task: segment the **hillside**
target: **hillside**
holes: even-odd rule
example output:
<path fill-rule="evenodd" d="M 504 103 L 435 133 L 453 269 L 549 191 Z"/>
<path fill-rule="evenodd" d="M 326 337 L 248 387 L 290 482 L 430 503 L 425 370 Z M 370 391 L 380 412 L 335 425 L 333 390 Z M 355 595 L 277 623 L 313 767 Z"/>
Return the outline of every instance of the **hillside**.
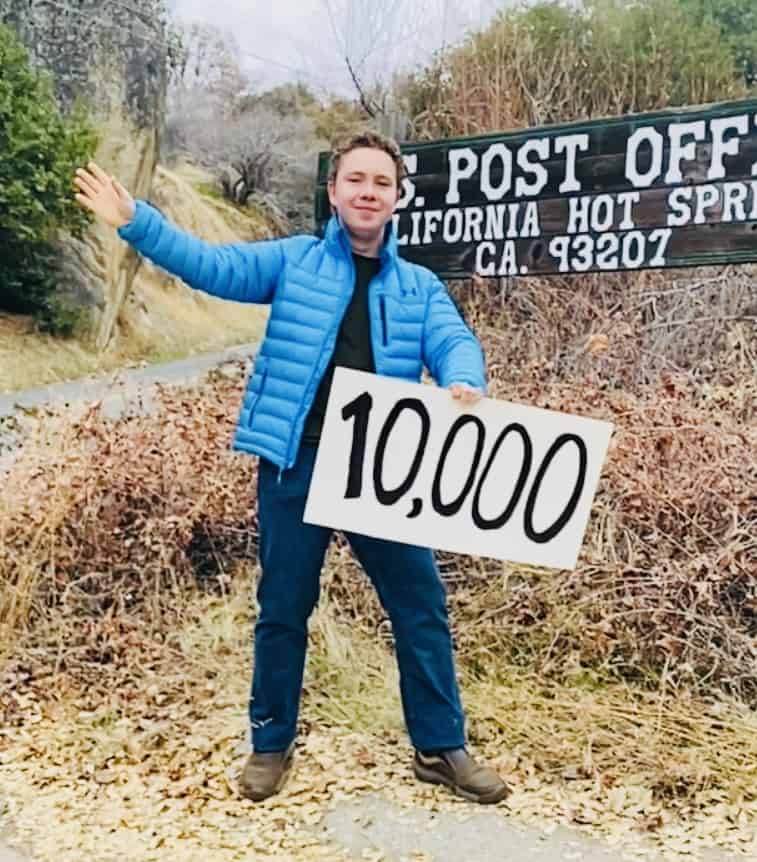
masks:
<path fill-rule="evenodd" d="M 89 343 L 77 338 L 63 339 L 37 332 L 30 317 L 0 313 L 0 391 L 9 392 L 104 372 L 130 363 L 168 360 L 257 340 L 263 332 L 267 309 L 219 300 L 192 289 L 144 260 L 135 278 L 132 289 L 118 320 L 118 335 L 102 355 Z M 210 178 L 197 168 L 183 164 L 171 170 L 160 165 L 156 171 L 150 198 L 175 223 L 207 241 L 217 243 L 248 241 L 272 236 L 264 218 L 252 210 L 247 214 L 203 190 L 209 188 Z"/>

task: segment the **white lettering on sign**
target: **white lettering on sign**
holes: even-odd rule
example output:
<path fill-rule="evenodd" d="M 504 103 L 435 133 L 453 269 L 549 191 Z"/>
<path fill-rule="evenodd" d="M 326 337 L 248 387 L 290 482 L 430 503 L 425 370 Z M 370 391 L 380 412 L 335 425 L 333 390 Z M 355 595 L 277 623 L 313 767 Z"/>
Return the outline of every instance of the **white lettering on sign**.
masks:
<path fill-rule="evenodd" d="M 640 201 L 640 194 L 636 190 L 613 195 L 603 194 L 595 196 L 585 195 L 568 198 L 568 222 L 566 230 L 570 233 L 604 232 L 610 229 L 616 220 L 616 208 L 622 208 L 622 214 L 618 226 L 618 230 L 629 230 L 635 226 L 632 216 L 633 205 Z"/>
<path fill-rule="evenodd" d="M 538 195 L 547 183 L 548 179 L 548 172 L 542 165 L 530 161 L 528 157 L 531 153 L 535 153 L 540 159 L 545 160 L 549 157 L 549 139 L 541 138 L 526 142 L 518 151 L 517 162 L 519 167 L 527 174 L 533 174 L 534 180 L 529 183 L 522 177 L 517 178 L 515 186 L 515 193 L 517 197 Z"/>
<path fill-rule="evenodd" d="M 625 173 L 628 180 L 637 188 L 645 188 L 651 186 L 661 173 L 663 156 L 663 136 L 651 126 L 638 128 L 630 137 L 627 144 Z M 639 150 L 645 145 L 649 150 L 651 156 L 649 169 L 642 173 L 639 169 Z"/>
<path fill-rule="evenodd" d="M 448 188 L 445 199 L 447 205 L 459 203 L 461 199 L 459 189 L 460 180 L 470 179 L 476 171 L 478 163 L 476 155 L 470 147 L 450 150 L 448 154 L 449 168 Z"/>
<path fill-rule="evenodd" d="M 560 193 L 581 191 L 581 185 L 576 176 L 577 157 L 579 152 L 587 152 L 590 142 L 587 132 L 526 140 L 521 144 L 508 145 L 504 142 L 492 143 L 478 155 L 471 147 L 461 147 L 450 149 L 447 154 L 449 172 L 445 203 L 449 205 L 459 204 L 461 199 L 460 184 L 475 179 L 478 172 L 478 190 L 488 201 L 497 202 L 512 192 L 518 198 L 537 196 L 548 183 L 549 174 L 542 162 L 553 156 L 564 155 L 562 170 L 562 179 L 558 187 Z M 520 173 L 515 176 L 515 167 Z"/>
<path fill-rule="evenodd" d="M 757 220 L 757 181 L 750 180 L 745 182 L 737 181 L 726 182 L 719 185 L 707 183 L 700 185 L 679 187 L 669 191 L 667 199 L 667 223 L 669 227 L 681 227 L 691 224 L 700 224 L 718 222 L 729 223 Z"/>
<path fill-rule="evenodd" d="M 481 228 L 483 221 L 483 211 L 479 208 L 472 207 L 465 210 L 466 221 L 463 239 L 466 243 L 473 241 L 481 241 Z"/>
<path fill-rule="evenodd" d="M 558 271 L 562 273 L 665 267 L 694 258 L 693 263 L 731 250 L 733 230 L 701 231 L 702 225 L 746 225 L 757 220 L 757 162 L 751 163 L 757 140 L 757 113 L 744 111 L 734 116 L 705 118 L 653 117 L 623 124 L 618 134 L 628 134 L 624 150 L 614 136 L 554 131 L 525 140 L 519 135 L 482 143 L 479 139 L 441 151 L 449 169 L 447 189 L 439 188 L 439 157 L 422 166 L 423 152 L 404 156 L 411 180 L 406 180 L 394 220 L 400 247 L 424 247 L 419 259 L 437 262 L 444 257 L 483 276 L 521 276 Z M 620 192 L 623 180 L 616 175 L 623 164 L 626 181 L 634 187 Z M 423 182 L 434 199 L 418 195 L 415 187 Z M 684 226 L 697 229 L 685 234 L 677 233 Z"/>
<path fill-rule="evenodd" d="M 696 157 L 696 142 L 705 139 L 705 122 L 701 120 L 696 122 L 674 124 L 670 126 L 669 135 L 671 147 L 668 170 L 665 176 L 665 183 L 670 184 L 683 182 L 681 167 L 682 160 L 694 161 Z M 693 139 L 684 145 L 683 142 L 684 137 L 690 137 Z"/>
<path fill-rule="evenodd" d="M 521 203 L 489 204 L 483 207 L 474 206 L 459 208 L 418 210 L 410 213 L 410 232 L 402 232 L 400 224 L 400 214 L 394 213 L 393 218 L 398 234 L 398 244 L 402 246 L 426 245 L 441 241 L 445 243 L 478 242 L 485 240 L 539 236 L 541 232 L 538 205 L 535 200 Z"/>
<path fill-rule="evenodd" d="M 428 210 L 424 212 L 425 220 L 425 229 L 423 237 L 423 243 L 428 244 L 432 242 L 439 223 L 442 219 L 442 210 Z"/>
<path fill-rule="evenodd" d="M 535 237 L 540 235 L 540 224 L 538 214 L 538 207 L 536 203 L 532 201 L 525 204 L 523 223 L 520 233 L 521 237 Z"/>
<path fill-rule="evenodd" d="M 734 117 L 718 118 L 711 120 L 711 127 L 713 140 L 711 162 L 707 176 L 708 180 L 722 179 L 727 175 L 723 161 L 724 155 L 738 155 L 740 141 L 738 135 L 745 135 L 748 131 L 748 118 L 746 114 Z M 738 133 L 725 140 L 725 134 L 729 130 Z"/>
<path fill-rule="evenodd" d="M 395 210 L 401 210 L 405 208 L 415 196 L 416 186 L 409 177 L 417 172 L 418 162 L 418 154 L 406 154 L 402 156 L 408 176 L 403 179 L 402 186 L 402 195 L 395 205 Z"/>
<path fill-rule="evenodd" d="M 691 219 L 691 210 L 689 202 L 694 190 L 690 187 L 680 187 L 672 190 L 668 196 L 668 204 L 669 210 L 667 218 L 667 223 L 669 227 L 678 227 L 683 226 L 689 223 Z"/>
<path fill-rule="evenodd" d="M 513 240 L 507 240 L 503 245 L 499 258 L 497 258 L 497 245 L 493 242 L 483 242 L 477 245 L 476 250 L 475 271 L 479 274 L 485 276 L 505 276 L 518 274 L 516 248 Z M 485 254 L 489 262 L 484 262 Z"/>
<path fill-rule="evenodd" d="M 570 198 L 568 202 L 569 206 L 569 210 L 567 230 L 568 233 L 584 233 L 589 231 L 589 213 L 591 201 L 591 197 L 587 195 Z"/>
<path fill-rule="evenodd" d="M 670 210 L 667 221 L 669 227 L 682 227 L 691 223 L 698 224 L 704 224 L 707 220 L 707 216 L 711 216 L 720 209 L 720 196 L 717 186 L 710 184 L 705 184 L 697 187 L 683 187 L 672 190 L 668 196 L 668 203 Z"/>
<path fill-rule="evenodd" d="M 742 221 L 746 220 L 746 204 L 748 197 L 748 189 L 745 183 L 730 182 L 724 184 L 723 191 L 724 199 L 723 203 L 722 222 Z"/>
<path fill-rule="evenodd" d="M 694 224 L 704 224 L 706 220 L 705 216 L 705 212 L 714 208 L 719 208 L 720 196 L 717 186 L 706 184 L 701 186 L 697 187 L 697 201 L 695 209 L 694 220 Z"/>
<path fill-rule="evenodd" d="M 480 186 L 481 190 L 489 201 L 499 201 L 509 192 L 512 181 L 512 156 L 507 146 L 501 142 L 491 146 L 486 150 L 481 161 L 481 175 Z M 502 176 L 498 187 L 492 184 L 491 174 L 493 162 L 501 166 Z"/>
<path fill-rule="evenodd" d="M 472 408 L 462 409 L 447 390 L 342 368 L 336 368 L 303 521 L 420 546 L 558 568 L 575 567 L 612 429 L 611 423 L 485 398 Z"/>
<path fill-rule="evenodd" d="M 634 228 L 635 224 L 632 215 L 632 210 L 634 205 L 639 203 L 640 199 L 640 195 L 638 191 L 628 191 L 617 194 L 617 202 L 623 209 L 623 215 L 618 227 L 619 230 L 628 230 Z"/>
<path fill-rule="evenodd" d="M 445 243 L 454 243 L 458 242 L 462 239 L 464 227 L 464 222 L 463 211 L 457 208 L 446 209 L 443 225 L 443 238 Z"/>
<path fill-rule="evenodd" d="M 662 228 L 649 231 L 634 230 L 619 234 L 611 232 L 603 233 L 596 236 L 584 234 L 575 236 L 559 235 L 552 238 L 548 246 L 549 253 L 558 263 L 558 271 L 562 273 L 587 271 L 591 269 L 602 271 L 610 271 L 620 269 L 637 269 L 643 266 L 650 267 L 664 266 L 667 247 L 672 233 L 672 228 Z"/>
<path fill-rule="evenodd" d="M 585 133 L 559 136 L 555 139 L 555 150 L 557 154 L 565 153 L 565 167 L 564 178 L 559 187 L 559 193 L 581 191 L 580 183 L 575 176 L 577 151 L 586 151 L 589 147 L 589 136 Z"/>
<path fill-rule="evenodd" d="M 716 118 L 685 123 L 670 123 L 666 130 L 667 139 L 652 126 L 643 126 L 636 129 L 628 139 L 626 147 L 625 172 L 626 179 L 638 188 L 648 188 L 662 177 L 666 184 L 683 181 L 682 161 L 696 161 L 696 142 L 710 143 L 709 162 L 706 175 L 708 181 L 723 179 L 727 173 L 723 157 L 739 155 L 741 138 L 749 133 L 750 115 L 742 114 L 736 116 Z M 649 165 L 643 170 L 641 154 L 649 154 Z M 667 160 L 667 171 L 663 177 L 664 161 Z M 757 162 L 752 168 L 752 174 L 757 173 Z M 691 139 L 684 143 L 685 138 Z"/>

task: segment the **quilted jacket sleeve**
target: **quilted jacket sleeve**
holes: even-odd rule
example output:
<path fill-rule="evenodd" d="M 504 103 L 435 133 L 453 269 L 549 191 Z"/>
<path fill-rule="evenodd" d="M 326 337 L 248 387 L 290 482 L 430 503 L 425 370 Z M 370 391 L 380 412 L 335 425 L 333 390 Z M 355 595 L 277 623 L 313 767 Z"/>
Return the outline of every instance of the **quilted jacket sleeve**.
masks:
<path fill-rule="evenodd" d="M 282 240 L 268 240 L 257 242 L 222 244 L 208 243 L 177 227 L 146 201 L 137 200 L 134 218 L 127 224 L 118 229 L 118 235 L 133 246 L 139 253 L 170 273 L 179 277 L 190 286 L 221 298 L 241 302 L 266 303 L 271 301 L 277 277 L 284 263 Z"/>
<path fill-rule="evenodd" d="M 486 377 L 484 355 L 480 343 L 463 320 L 456 306 L 450 297 L 445 286 L 438 278 L 434 277 L 425 318 L 423 332 L 423 360 L 439 386 L 447 387 L 453 383 L 463 383 L 486 392 Z"/>

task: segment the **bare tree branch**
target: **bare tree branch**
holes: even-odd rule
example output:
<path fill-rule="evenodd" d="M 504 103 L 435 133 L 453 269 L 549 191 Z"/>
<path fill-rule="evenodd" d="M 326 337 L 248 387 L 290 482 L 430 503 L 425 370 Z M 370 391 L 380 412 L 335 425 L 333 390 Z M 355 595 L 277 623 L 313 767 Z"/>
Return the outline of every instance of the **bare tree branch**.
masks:
<path fill-rule="evenodd" d="M 366 96 L 353 68 L 350 60 L 348 56 L 345 56 L 345 60 L 349 72 L 358 92 L 359 98 L 361 105 L 368 115 L 375 119 L 376 112 L 368 103 Z"/>

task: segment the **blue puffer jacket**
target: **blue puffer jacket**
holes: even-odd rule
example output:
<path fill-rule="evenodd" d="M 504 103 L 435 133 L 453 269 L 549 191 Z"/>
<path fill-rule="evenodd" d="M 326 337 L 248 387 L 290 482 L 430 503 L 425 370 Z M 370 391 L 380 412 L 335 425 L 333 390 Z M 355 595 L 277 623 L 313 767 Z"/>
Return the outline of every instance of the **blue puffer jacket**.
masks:
<path fill-rule="evenodd" d="M 304 424 L 320 381 L 332 356 L 339 327 L 354 288 L 354 266 L 350 242 L 342 220 L 336 215 L 330 219 L 323 240 L 311 235 L 297 235 L 281 239 L 220 245 L 207 243 L 177 228 L 146 201 L 138 200 L 133 220 L 118 230 L 118 235 L 136 248 L 140 253 L 193 287 L 228 300 L 272 304 L 266 332 L 247 385 L 231 448 L 264 457 L 284 471 L 295 463 Z M 376 373 L 418 382 L 424 363 L 438 384 L 445 387 L 455 382 L 485 390 L 484 356 L 478 341 L 465 324 L 441 281 L 428 269 L 399 258 L 396 232 L 389 220 L 380 253 L 381 269 L 369 286 L 369 313 Z"/>

